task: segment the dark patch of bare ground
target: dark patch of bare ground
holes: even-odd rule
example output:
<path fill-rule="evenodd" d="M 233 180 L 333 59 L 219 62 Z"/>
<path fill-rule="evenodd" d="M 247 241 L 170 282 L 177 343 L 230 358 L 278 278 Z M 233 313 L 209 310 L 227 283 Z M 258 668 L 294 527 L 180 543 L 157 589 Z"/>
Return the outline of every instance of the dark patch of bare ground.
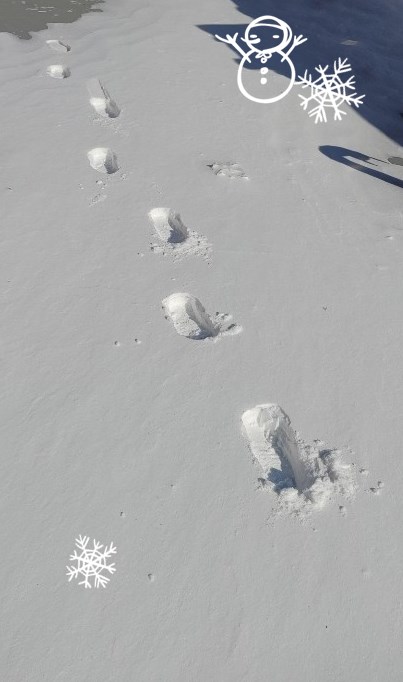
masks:
<path fill-rule="evenodd" d="M 30 39 L 32 32 L 46 29 L 50 23 L 71 23 L 79 19 L 85 14 L 92 12 L 102 12 L 101 6 L 105 0 L 0 0 L 0 32 L 7 32 L 15 35 L 22 39 Z"/>

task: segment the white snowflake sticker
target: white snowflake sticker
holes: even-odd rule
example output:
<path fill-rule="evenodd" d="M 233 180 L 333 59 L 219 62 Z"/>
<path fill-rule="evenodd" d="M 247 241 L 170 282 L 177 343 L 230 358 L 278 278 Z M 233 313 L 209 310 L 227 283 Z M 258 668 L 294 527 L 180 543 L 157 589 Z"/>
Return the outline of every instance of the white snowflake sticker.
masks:
<path fill-rule="evenodd" d="M 91 587 L 99 588 L 101 586 L 105 588 L 110 579 L 105 573 L 113 574 L 116 570 L 115 563 L 108 564 L 107 561 L 117 550 L 112 543 L 102 551 L 103 545 L 94 539 L 93 542 L 93 547 L 88 547 L 89 537 L 80 535 L 75 543 L 77 548 L 81 551 L 79 555 L 75 549 L 74 554 L 70 555 L 70 561 L 76 562 L 76 566 L 66 566 L 69 581 L 83 575 L 84 579 L 79 584 L 91 589 Z"/>
<path fill-rule="evenodd" d="M 346 59 L 339 58 L 333 65 L 333 72 L 328 72 L 329 66 L 322 67 L 320 65 L 314 69 L 320 75 L 316 79 L 306 70 L 304 76 L 299 76 L 299 82 L 296 83 L 304 88 L 310 88 L 310 96 L 298 95 L 302 100 L 301 105 L 305 111 L 309 106 L 313 106 L 308 113 L 310 117 L 315 116 L 315 123 L 322 122 L 327 122 L 326 109 L 332 109 L 334 113 L 334 120 L 341 120 L 342 116 L 347 114 L 340 108 L 344 103 L 358 107 L 361 105 L 365 95 L 358 96 L 355 90 L 355 80 L 354 76 L 350 76 L 347 80 L 343 80 L 342 75 L 351 71 L 351 66 Z"/>

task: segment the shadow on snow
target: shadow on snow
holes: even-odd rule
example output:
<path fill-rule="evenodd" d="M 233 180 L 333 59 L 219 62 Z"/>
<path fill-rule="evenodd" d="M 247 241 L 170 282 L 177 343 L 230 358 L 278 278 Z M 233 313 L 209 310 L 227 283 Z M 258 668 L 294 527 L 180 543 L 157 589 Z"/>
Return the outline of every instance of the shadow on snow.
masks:
<path fill-rule="evenodd" d="M 287 22 L 295 35 L 303 34 L 308 40 L 291 52 L 291 58 L 295 66 L 297 75 L 303 75 L 306 69 L 314 74 L 316 65 L 332 65 L 337 58 L 348 58 L 355 76 L 357 93 L 367 95 L 359 109 L 354 108 L 354 112 L 362 117 L 396 143 L 403 144 L 403 109 L 402 80 L 403 46 L 401 24 L 401 6 L 397 0 L 377 0 L 373 3 L 363 0 L 331 0 L 232 0 L 239 11 L 245 14 L 245 21 L 240 24 L 219 24 L 199 25 L 198 27 L 213 36 L 218 35 L 222 37 L 238 32 L 240 40 L 251 20 L 263 15 L 273 15 Z M 347 155 L 359 161 L 367 161 L 371 158 L 359 152 L 324 145 L 319 150 L 330 158 L 399 187 L 403 187 L 403 182 L 383 173 L 346 159 Z M 275 72 L 287 77 L 287 66 L 276 60 Z M 231 49 L 238 65 L 242 57 L 234 48 L 224 43 L 220 43 L 223 49 Z M 234 70 L 234 84 L 237 76 L 237 66 Z"/>

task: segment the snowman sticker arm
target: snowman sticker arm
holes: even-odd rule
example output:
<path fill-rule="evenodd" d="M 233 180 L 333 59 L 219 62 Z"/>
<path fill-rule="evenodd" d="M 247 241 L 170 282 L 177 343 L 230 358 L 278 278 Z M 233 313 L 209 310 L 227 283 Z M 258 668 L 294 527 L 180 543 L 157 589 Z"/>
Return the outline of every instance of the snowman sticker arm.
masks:
<path fill-rule="evenodd" d="M 294 36 L 292 45 L 286 53 L 284 53 L 284 58 L 280 61 L 284 61 L 284 59 L 288 57 L 295 48 L 296 47 L 303 43 L 307 41 L 308 39 L 303 37 L 303 35 L 298 35 L 300 36 Z"/>
<path fill-rule="evenodd" d="M 248 56 L 241 47 L 237 44 L 238 33 L 236 33 L 232 36 L 231 37 L 228 33 L 224 39 L 216 34 L 215 33 L 215 38 L 216 38 L 221 41 L 227 43 L 231 45 L 241 54 L 243 58 L 246 58 L 249 62 L 251 61 Z"/>

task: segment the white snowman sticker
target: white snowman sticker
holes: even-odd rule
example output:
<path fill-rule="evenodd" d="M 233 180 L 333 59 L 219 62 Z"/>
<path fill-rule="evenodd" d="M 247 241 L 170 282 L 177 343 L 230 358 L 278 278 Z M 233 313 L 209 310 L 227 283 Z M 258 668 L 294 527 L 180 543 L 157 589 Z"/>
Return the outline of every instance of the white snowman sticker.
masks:
<path fill-rule="evenodd" d="M 295 83 L 296 74 L 294 65 L 289 56 L 293 49 L 307 40 L 301 35 L 293 38 L 292 30 L 286 22 L 270 15 L 256 18 L 247 26 L 244 37 L 241 39 L 249 49 L 246 53 L 237 42 L 238 32 L 231 36 L 227 34 L 225 38 L 215 35 L 217 39 L 231 45 L 243 56 L 239 65 L 237 79 L 238 86 L 241 92 L 246 98 L 259 103 L 274 103 L 287 95 Z M 275 70 L 280 73 L 284 73 L 284 64 L 285 62 L 289 82 L 285 90 L 280 78 L 270 77 Z"/>

